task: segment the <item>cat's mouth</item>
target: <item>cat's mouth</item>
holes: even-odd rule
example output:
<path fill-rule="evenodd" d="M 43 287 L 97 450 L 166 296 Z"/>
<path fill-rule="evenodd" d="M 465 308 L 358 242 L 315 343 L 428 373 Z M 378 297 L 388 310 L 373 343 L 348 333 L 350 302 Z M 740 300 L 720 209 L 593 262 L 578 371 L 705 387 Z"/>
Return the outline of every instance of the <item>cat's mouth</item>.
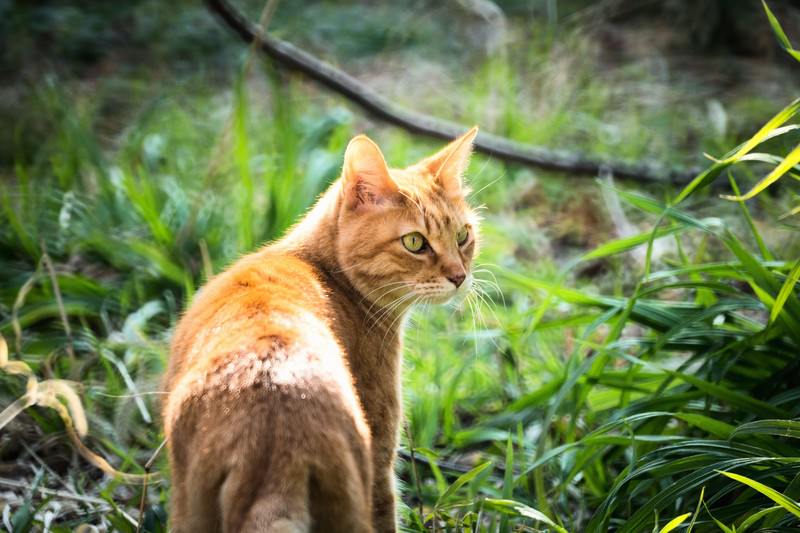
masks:
<path fill-rule="evenodd" d="M 472 276 L 468 275 L 464 282 L 457 287 L 451 283 L 442 284 L 434 289 L 427 287 L 421 290 L 414 290 L 417 294 L 417 301 L 420 303 L 429 303 L 438 305 L 452 303 L 458 305 L 464 300 L 469 293 L 472 283 Z"/>

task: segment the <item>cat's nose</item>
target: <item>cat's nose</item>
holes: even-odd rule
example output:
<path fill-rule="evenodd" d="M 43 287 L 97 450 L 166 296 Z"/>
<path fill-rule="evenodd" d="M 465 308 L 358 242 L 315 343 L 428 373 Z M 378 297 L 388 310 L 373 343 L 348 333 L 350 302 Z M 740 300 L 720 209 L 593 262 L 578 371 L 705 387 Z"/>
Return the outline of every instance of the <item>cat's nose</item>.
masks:
<path fill-rule="evenodd" d="M 456 286 L 456 288 L 460 287 L 466 278 L 466 274 L 462 272 L 463 273 L 454 274 L 447 276 L 447 279 L 451 282 Z"/>

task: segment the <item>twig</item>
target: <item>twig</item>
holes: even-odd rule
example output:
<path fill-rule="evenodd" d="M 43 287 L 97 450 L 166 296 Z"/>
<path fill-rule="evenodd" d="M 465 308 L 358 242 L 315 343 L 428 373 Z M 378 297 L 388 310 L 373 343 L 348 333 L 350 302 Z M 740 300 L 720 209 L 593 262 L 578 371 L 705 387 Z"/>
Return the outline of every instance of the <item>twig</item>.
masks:
<path fill-rule="evenodd" d="M 402 108 L 385 98 L 345 72 L 286 42 L 258 30 L 240 13 L 233 8 L 224 0 L 206 0 L 210 10 L 215 13 L 247 44 L 257 43 L 261 51 L 285 67 L 299 72 L 322 85 L 342 95 L 374 116 L 411 132 L 449 140 L 455 138 L 466 130 L 466 126 Z M 630 163 L 587 156 L 562 150 L 553 150 L 524 144 L 481 131 L 475 142 L 475 150 L 508 161 L 551 170 L 564 171 L 575 175 L 596 176 L 603 170 L 618 176 L 645 182 L 662 182 L 686 183 L 699 172 L 691 169 L 682 170 L 651 163 Z"/>
<path fill-rule="evenodd" d="M 148 486 L 147 481 L 147 476 L 145 476 L 143 480 L 142 490 L 139 507 L 139 516 L 138 523 L 136 529 L 136 533 L 140 533 L 144 517 L 144 511 Z M 145 473 L 149 473 L 146 468 Z"/>
<path fill-rule="evenodd" d="M 151 469 L 154 462 L 167 443 L 168 438 L 165 438 L 152 454 L 150 458 L 146 463 L 144 467 L 145 471 L 149 473 Z"/>
<path fill-rule="evenodd" d="M 99 498 L 81 495 L 75 493 L 54 489 L 50 489 L 42 487 L 37 487 L 36 491 L 42 494 L 55 496 L 62 499 L 67 499 L 95 505 L 101 505 L 105 506 L 109 509 L 111 508 L 108 502 Z M 30 485 L 20 481 L 4 478 L 0 478 L 0 485 L 20 489 L 31 489 Z M 131 523 L 135 523 L 134 519 Z"/>
<path fill-rule="evenodd" d="M 141 495 L 139 509 L 139 519 L 136 530 L 139 533 L 143 522 L 144 514 L 144 510 L 148 486 L 148 479 L 153 463 L 167 442 L 166 437 L 152 454 L 150 458 L 146 463 L 144 467 L 145 475 L 143 479 L 142 493 Z"/>

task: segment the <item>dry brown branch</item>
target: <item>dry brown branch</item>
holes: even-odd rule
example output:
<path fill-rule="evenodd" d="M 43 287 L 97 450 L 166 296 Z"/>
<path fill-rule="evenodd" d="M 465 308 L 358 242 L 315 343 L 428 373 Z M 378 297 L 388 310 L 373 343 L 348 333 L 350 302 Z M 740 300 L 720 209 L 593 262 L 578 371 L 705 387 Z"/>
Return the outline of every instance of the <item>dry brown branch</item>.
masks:
<path fill-rule="evenodd" d="M 375 117 L 400 127 L 410 132 L 448 140 L 460 135 L 469 127 L 403 108 L 388 100 L 345 72 L 321 60 L 299 48 L 259 30 L 224 0 L 206 0 L 210 10 L 217 15 L 248 44 L 257 44 L 260 50 L 283 67 L 299 72 L 320 84 L 342 95 Z M 602 172 L 643 182 L 663 182 L 686 183 L 698 173 L 693 170 L 676 169 L 653 163 L 632 163 L 608 160 L 565 151 L 527 145 L 485 132 L 481 132 L 474 143 L 477 151 L 507 161 L 545 169 L 567 172 L 571 174 L 594 177 Z"/>

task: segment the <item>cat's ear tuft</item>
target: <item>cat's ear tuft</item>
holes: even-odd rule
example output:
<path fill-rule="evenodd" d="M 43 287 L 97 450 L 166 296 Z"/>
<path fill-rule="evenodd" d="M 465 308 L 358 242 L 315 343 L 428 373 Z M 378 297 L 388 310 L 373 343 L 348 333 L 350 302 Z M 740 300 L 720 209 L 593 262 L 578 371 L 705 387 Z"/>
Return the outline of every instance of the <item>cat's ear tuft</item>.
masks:
<path fill-rule="evenodd" d="M 399 190 L 391 177 L 388 167 L 378 146 L 365 135 L 358 135 L 351 140 L 345 152 L 343 172 L 343 190 L 345 205 L 352 210 L 368 208 L 390 203 Z"/>
<path fill-rule="evenodd" d="M 472 154 L 474 140 L 478 133 L 478 126 L 474 126 L 467 132 L 449 144 L 444 148 L 432 156 L 419 163 L 424 166 L 438 183 L 442 186 L 448 195 L 459 196 L 463 194 L 463 175 L 468 167 L 470 155 Z"/>

